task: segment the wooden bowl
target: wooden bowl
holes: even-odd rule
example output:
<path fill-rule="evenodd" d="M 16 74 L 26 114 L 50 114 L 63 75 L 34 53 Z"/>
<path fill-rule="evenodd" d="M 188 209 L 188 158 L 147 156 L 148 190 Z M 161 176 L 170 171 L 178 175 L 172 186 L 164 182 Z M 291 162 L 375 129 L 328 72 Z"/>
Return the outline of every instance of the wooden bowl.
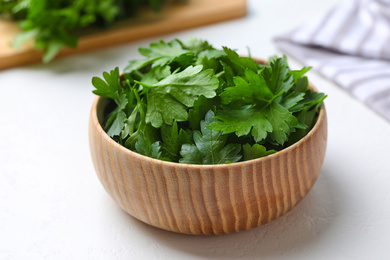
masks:
<path fill-rule="evenodd" d="M 316 123 L 310 132 L 302 139 L 293 145 L 281 151 L 266 157 L 238 163 L 218 165 L 194 165 L 166 162 L 147 157 L 134 152 L 118 144 L 109 137 L 101 126 L 104 108 L 108 104 L 108 99 L 96 97 L 92 106 L 89 125 L 89 133 L 90 147 L 93 163 L 98 177 L 106 190 L 119 206 L 132 216 L 146 223 L 159 228 L 180 233 L 200 235 L 225 234 L 250 229 L 267 223 L 283 215 L 295 206 L 309 191 L 315 182 L 320 172 L 325 155 L 327 138 L 327 121 L 325 107 L 322 106 Z"/>

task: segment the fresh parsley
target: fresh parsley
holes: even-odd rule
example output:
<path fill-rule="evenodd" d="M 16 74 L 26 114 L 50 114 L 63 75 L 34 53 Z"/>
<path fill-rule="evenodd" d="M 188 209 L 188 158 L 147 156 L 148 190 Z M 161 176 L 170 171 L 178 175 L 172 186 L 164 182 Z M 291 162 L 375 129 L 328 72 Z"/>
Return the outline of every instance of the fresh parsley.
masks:
<path fill-rule="evenodd" d="M 214 112 L 210 110 L 205 116 L 205 120 L 200 123 L 201 127 L 201 131 L 195 130 L 193 134 L 194 144 L 184 144 L 180 153 L 183 158 L 178 161 L 182 163 L 195 164 L 222 164 L 228 162 L 236 162 L 240 160 L 242 156 L 240 153 L 241 149 L 241 145 L 232 143 L 226 144 L 227 138 L 228 136 L 223 134 L 222 132 L 212 130 L 207 128 L 210 124 L 212 122 L 216 120 Z"/>
<path fill-rule="evenodd" d="M 309 83 L 305 74 L 311 69 L 306 67 L 299 70 L 290 70 L 285 57 L 272 57 L 267 65 L 256 63 L 252 58 L 239 56 L 235 51 L 225 47 L 221 50 L 214 49 L 208 42 L 197 39 L 190 39 L 183 42 L 176 39 L 166 43 L 162 41 L 150 44 L 149 48 L 139 48 L 145 59 L 131 60 L 121 76 L 118 67 L 109 72 L 103 72 L 103 78 L 96 77 L 92 79 L 95 94 L 110 99 L 111 103 L 107 107 L 103 126 L 108 135 L 119 143 L 130 149 L 143 155 L 162 160 L 192 164 L 216 164 L 231 163 L 263 157 L 277 152 L 295 143 L 308 133 L 315 123 L 318 110 L 327 95 L 315 92 L 308 87 Z"/>
<path fill-rule="evenodd" d="M 81 30 L 87 27 L 108 27 L 116 21 L 126 18 L 133 15 L 139 10 L 140 6 L 147 5 L 155 11 L 159 11 L 165 0 L 80 0 L 76 1 L 66 0 L 0 0 L 0 15 L 5 15 L 19 22 L 19 25 L 22 31 L 14 40 L 13 44 L 16 48 L 29 40 L 34 39 L 36 48 L 44 51 L 43 61 L 47 62 L 53 59 L 62 48 L 67 47 L 76 48 Z"/>

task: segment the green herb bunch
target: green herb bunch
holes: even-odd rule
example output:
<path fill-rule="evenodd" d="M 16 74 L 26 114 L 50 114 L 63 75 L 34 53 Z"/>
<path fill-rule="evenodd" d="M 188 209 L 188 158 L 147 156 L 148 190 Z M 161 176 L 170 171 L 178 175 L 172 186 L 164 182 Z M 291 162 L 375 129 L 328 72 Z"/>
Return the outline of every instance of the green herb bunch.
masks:
<path fill-rule="evenodd" d="M 136 152 L 150 157 L 167 161 L 194 164 L 221 164 L 248 160 L 265 156 L 288 147 L 306 135 L 315 123 L 317 113 L 326 95 L 308 89 L 308 79 L 304 75 L 310 68 L 304 68 L 300 70 L 290 70 L 285 58 L 272 57 L 267 65 L 259 64 L 249 57 L 241 57 L 234 51 L 226 47 L 221 50 L 214 49 L 208 42 L 197 39 L 190 39 L 183 42 L 176 40 L 166 43 L 162 41 L 150 44 L 150 48 L 140 48 L 139 52 L 146 58 L 131 60 L 121 76 L 118 68 L 103 74 L 103 79 L 94 76 L 92 83 L 97 90 L 92 91 L 97 95 L 111 99 L 111 103 L 107 106 L 103 126 L 108 135 L 120 144 Z"/>
<path fill-rule="evenodd" d="M 75 48 L 77 45 L 79 31 L 89 26 L 93 26 L 106 27 L 118 20 L 135 14 L 141 5 L 147 5 L 153 10 L 158 11 L 165 0 L 79 0 L 75 1 L 67 0 L 0 0 L 0 14 L 7 15 L 18 21 L 22 31 L 15 39 L 13 44 L 16 48 L 29 40 L 34 39 L 36 48 L 45 51 L 43 61 L 47 62 L 53 59 L 60 50 L 65 47 Z"/>

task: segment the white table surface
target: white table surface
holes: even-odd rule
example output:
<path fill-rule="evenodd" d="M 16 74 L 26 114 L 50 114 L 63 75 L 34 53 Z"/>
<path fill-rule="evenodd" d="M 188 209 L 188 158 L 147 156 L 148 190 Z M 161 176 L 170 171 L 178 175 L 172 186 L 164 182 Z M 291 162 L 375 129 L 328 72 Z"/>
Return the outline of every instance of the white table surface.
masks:
<path fill-rule="evenodd" d="M 271 40 L 274 36 L 292 29 L 336 4 L 337 0 L 288 0 L 259 1 L 248 1 L 249 13 L 245 18 L 158 37 L 151 38 L 117 47 L 55 61 L 47 65 L 34 65 L 0 72 L 0 259 L 283 259 L 390 259 L 390 124 L 330 81 L 310 71 L 309 78 L 322 91 L 329 95 L 326 101 L 329 123 L 328 149 L 322 172 L 314 187 L 305 199 L 286 215 L 264 226 L 247 231 L 228 235 L 207 237 L 182 235 L 160 230 L 139 222 L 120 209 L 106 193 L 96 177 L 89 154 L 88 133 L 89 110 L 93 99 L 91 77 L 118 66 L 123 69 L 129 59 L 138 57 L 137 48 L 162 38 L 168 40 L 174 38 L 185 39 L 191 36 L 204 38 L 217 47 L 225 45 L 245 53 L 250 46 L 252 56 L 265 58 L 278 52 Z M 293 68 L 300 65 L 290 59 Z"/>

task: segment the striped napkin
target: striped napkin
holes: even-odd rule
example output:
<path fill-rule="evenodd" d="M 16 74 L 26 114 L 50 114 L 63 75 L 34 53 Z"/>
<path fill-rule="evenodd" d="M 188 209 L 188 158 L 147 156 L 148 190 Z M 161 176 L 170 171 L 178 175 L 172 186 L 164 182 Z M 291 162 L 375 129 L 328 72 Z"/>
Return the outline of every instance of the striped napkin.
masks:
<path fill-rule="evenodd" d="M 353 95 L 390 121 L 390 0 L 346 0 L 333 9 L 291 32 L 275 38 L 276 45 L 284 52 L 294 57 L 306 66 L 310 66 L 324 76 L 330 79 L 347 90 Z"/>

